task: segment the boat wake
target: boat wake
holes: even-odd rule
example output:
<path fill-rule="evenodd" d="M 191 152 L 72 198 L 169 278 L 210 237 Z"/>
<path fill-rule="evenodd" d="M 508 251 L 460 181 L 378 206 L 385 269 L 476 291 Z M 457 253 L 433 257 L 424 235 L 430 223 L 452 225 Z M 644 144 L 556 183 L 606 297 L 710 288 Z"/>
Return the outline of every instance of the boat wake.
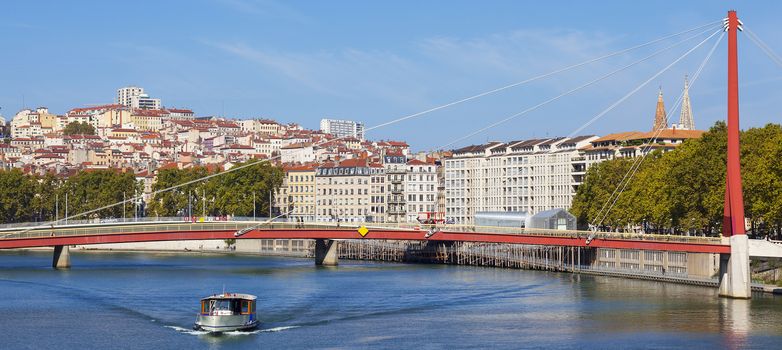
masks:
<path fill-rule="evenodd" d="M 256 331 L 258 332 L 278 332 L 291 329 L 299 328 L 301 326 L 283 326 L 279 327 L 277 327 L 266 329 L 262 329 Z"/>
<path fill-rule="evenodd" d="M 201 335 L 208 334 L 209 332 L 190 329 L 176 326 L 166 326 L 164 327 L 172 329 L 180 333 L 194 335 Z"/>
<path fill-rule="evenodd" d="M 223 332 L 219 334 L 224 335 L 233 336 L 244 335 L 249 335 L 261 333 L 278 332 L 291 329 L 299 328 L 301 326 L 281 326 L 265 329 L 258 329 L 251 331 L 239 331 Z M 174 330 L 180 333 L 199 336 L 202 335 L 210 334 L 210 332 L 185 328 L 176 326 L 164 326 Z"/>

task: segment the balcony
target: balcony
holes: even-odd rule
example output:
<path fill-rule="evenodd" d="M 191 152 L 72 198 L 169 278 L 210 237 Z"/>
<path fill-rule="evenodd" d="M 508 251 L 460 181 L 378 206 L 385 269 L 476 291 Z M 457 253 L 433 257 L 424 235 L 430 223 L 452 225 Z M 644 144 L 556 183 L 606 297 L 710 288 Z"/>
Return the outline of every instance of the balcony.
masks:
<path fill-rule="evenodd" d="M 387 203 L 401 204 L 405 204 L 406 202 L 404 196 L 388 196 L 387 199 Z"/>
<path fill-rule="evenodd" d="M 406 215 L 406 211 L 403 209 L 401 209 L 389 208 L 386 213 L 390 215 Z"/>

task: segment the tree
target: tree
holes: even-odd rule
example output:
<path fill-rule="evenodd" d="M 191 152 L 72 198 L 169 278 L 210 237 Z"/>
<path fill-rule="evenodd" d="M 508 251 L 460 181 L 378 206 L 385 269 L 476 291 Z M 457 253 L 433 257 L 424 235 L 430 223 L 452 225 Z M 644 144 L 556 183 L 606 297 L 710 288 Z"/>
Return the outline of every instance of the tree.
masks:
<path fill-rule="evenodd" d="M 267 162 L 261 162 L 260 164 L 249 166 L 216 178 L 215 207 L 219 208 L 222 213 L 241 216 L 253 216 L 253 192 L 256 196 L 256 212 L 264 213 L 268 212 L 270 206 L 268 193 L 277 189 L 281 186 L 284 173 L 280 168 L 274 166 Z M 251 160 L 247 163 L 258 163 L 258 160 Z M 241 166 L 246 163 L 236 165 Z"/>
<path fill-rule="evenodd" d="M 78 122 L 74 121 L 66 125 L 65 129 L 63 131 L 63 135 L 95 135 L 95 130 L 93 126 L 85 122 Z"/>
<path fill-rule="evenodd" d="M 586 182 L 580 186 L 574 198 L 571 209 L 573 213 L 578 219 L 580 228 L 584 229 L 591 225 L 598 225 L 602 227 L 617 227 L 622 221 L 616 211 L 607 211 L 613 201 L 612 195 L 615 195 L 614 191 L 619 185 L 624 175 L 629 170 L 632 163 L 632 159 L 619 158 L 596 164 L 590 167 L 586 174 Z"/>
<path fill-rule="evenodd" d="M 773 124 L 769 124 L 764 127 L 750 129 L 742 134 L 742 173 L 744 192 L 745 215 L 751 219 L 754 232 L 761 235 L 771 234 L 778 231 L 782 220 L 782 166 L 779 161 L 782 151 L 782 126 Z"/>
<path fill-rule="evenodd" d="M 188 196 L 192 194 L 191 202 L 193 215 L 199 215 L 204 208 L 207 215 L 227 215 L 250 216 L 253 212 L 253 193 L 256 193 L 256 212 L 264 213 L 268 211 L 270 204 L 265 194 L 278 188 L 282 183 L 283 174 L 282 170 L 266 162 L 249 166 L 208 179 L 156 194 L 148 208 L 149 214 L 157 216 L 167 216 L 188 215 Z M 186 169 L 163 169 L 158 172 L 158 179 L 153 188 L 154 192 L 190 182 L 215 173 L 203 167 L 195 167 Z M 246 163 L 235 165 L 241 168 Z M 249 162 L 259 162 L 253 159 Z"/>
<path fill-rule="evenodd" d="M 718 235 L 721 230 L 723 216 L 726 167 L 727 128 L 725 122 L 718 122 L 700 138 L 688 140 L 672 151 L 666 153 L 654 152 L 647 156 L 627 187 L 618 198 L 608 214 L 600 214 L 600 210 L 618 183 L 618 178 L 627 172 L 626 159 L 609 160 L 592 167 L 574 199 L 572 209 L 583 228 L 586 223 L 603 222 L 603 229 L 617 229 L 623 226 L 643 226 L 647 231 Z M 741 136 L 742 143 L 741 156 L 745 211 L 745 215 L 752 223 L 754 232 L 761 234 L 778 233 L 782 227 L 782 165 L 778 161 L 782 156 L 782 126 L 770 124 L 762 128 L 754 128 L 744 131 Z"/>
<path fill-rule="evenodd" d="M 32 221 L 34 212 L 33 204 L 33 199 L 36 193 L 36 185 L 35 178 L 25 174 L 19 169 L 13 169 L 9 171 L 0 171 L 0 188 L 5 189 L 0 192 L 0 221 L 7 223 Z"/>
<path fill-rule="evenodd" d="M 83 213 L 121 202 L 125 199 L 132 198 L 135 193 L 140 193 L 140 184 L 136 182 L 134 174 L 130 173 L 124 173 L 114 169 L 106 170 L 83 171 L 67 179 L 62 187 L 61 196 L 68 194 L 69 215 Z M 123 217 L 123 205 L 117 205 L 93 212 L 83 217 L 75 218 L 80 219 Z M 134 210 L 125 210 L 125 216 L 132 216 Z"/>
<path fill-rule="evenodd" d="M 193 214 L 200 213 L 200 208 L 204 205 L 202 196 L 201 195 L 207 184 L 199 182 L 172 190 L 156 194 L 150 203 L 147 210 L 150 215 L 159 216 L 169 216 L 188 215 L 187 211 L 188 207 L 188 196 L 192 195 L 191 201 Z M 152 189 L 154 191 L 158 191 L 198 179 L 211 174 L 205 167 L 193 167 L 195 168 L 181 169 L 174 168 L 168 169 L 162 169 L 158 171 L 157 180 Z"/>

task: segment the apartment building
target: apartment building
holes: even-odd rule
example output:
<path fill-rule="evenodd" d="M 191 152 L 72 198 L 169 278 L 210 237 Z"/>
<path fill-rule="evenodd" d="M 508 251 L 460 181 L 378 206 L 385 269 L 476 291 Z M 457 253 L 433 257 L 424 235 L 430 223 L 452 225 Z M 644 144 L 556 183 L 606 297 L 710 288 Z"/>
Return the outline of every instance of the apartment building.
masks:
<path fill-rule="evenodd" d="M 143 88 L 134 86 L 127 86 L 129 87 L 124 87 L 117 90 L 117 94 L 116 103 L 135 109 L 161 109 L 161 100 L 157 98 L 152 98 L 146 93 L 145 93 Z"/>
<path fill-rule="evenodd" d="M 372 203 L 373 199 L 381 195 L 385 174 L 382 165 L 369 163 L 368 159 L 347 159 L 338 163 L 328 162 L 321 165 L 316 169 L 316 194 L 317 220 L 335 222 L 370 222 L 383 221 L 385 207 L 383 203 Z"/>
<path fill-rule="evenodd" d="M 277 205 L 281 214 L 288 213 L 287 216 L 295 219 L 299 221 L 309 222 L 316 221 L 315 215 L 316 213 L 316 170 L 315 166 L 311 164 L 305 165 L 284 166 L 285 175 L 283 182 L 277 197 Z"/>
<path fill-rule="evenodd" d="M 352 137 L 362 141 L 365 139 L 364 130 L 364 124 L 361 122 L 347 120 L 325 119 L 321 119 L 320 124 L 320 130 L 325 133 L 333 135 L 340 138 L 347 137 Z"/>
<path fill-rule="evenodd" d="M 385 181 L 387 190 L 386 205 L 386 221 L 391 222 L 398 223 L 406 221 L 406 199 L 404 193 L 405 176 L 407 167 L 406 162 L 406 156 L 398 150 L 388 150 L 383 157 L 383 165 L 385 172 Z"/>
<path fill-rule="evenodd" d="M 541 211 L 557 208 L 569 208 L 578 186 L 584 180 L 580 169 L 574 166 L 574 161 L 580 161 L 580 148 L 588 146 L 598 136 L 581 136 L 572 138 L 556 138 L 513 141 L 505 143 L 497 142 L 470 146 L 454 150 L 452 156 L 444 160 L 445 182 L 446 218 L 462 224 L 472 224 L 475 213 L 485 211 L 525 212 L 531 215 Z"/>
<path fill-rule="evenodd" d="M 416 219 L 423 213 L 434 213 L 437 209 L 437 192 L 438 188 L 436 166 L 433 161 L 429 162 L 425 162 L 414 158 L 406 163 L 406 181 L 404 185 L 407 209 L 406 218 L 406 222 L 416 222 Z"/>

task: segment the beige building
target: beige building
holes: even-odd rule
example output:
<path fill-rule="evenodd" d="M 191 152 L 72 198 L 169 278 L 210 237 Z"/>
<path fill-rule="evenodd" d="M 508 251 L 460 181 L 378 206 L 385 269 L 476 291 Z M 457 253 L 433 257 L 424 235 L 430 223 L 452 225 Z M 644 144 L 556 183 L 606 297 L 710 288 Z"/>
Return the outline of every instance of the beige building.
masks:
<path fill-rule="evenodd" d="M 316 185 L 315 177 L 316 171 L 314 165 L 293 165 L 291 166 L 284 166 L 285 176 L 281 187 L 275 202 L 281 214 L 288 213 L 286 217 L 294 218 L 298 221 L 311 222 L 315 221 L 316 205 L 316 199 L 315 195 Z"/>
<path fill-rule="evenodd" d="M 69 120 L 65 122 L 66 124 L 71 121 L 71 116 L 77 117 L 84 116 L 88 116 L 87 122 L 97 129 L 102 128 L 109 128 L 122 125 L 130 122 L 130 108 L 120 104 L 111 104 L 107 105 L 103 105 L 72 109 L 67 114 Z M 64 128 L 64 125 L 61 124 L 57 126 Z"/>
<path fill-rule="evenodd" d="M 36 110 L 24 109 L 16 114 L 10 123 L 11 136 L 14 138 L 23 137 L 35 137 L 42 136 L 44 133 L 52 131 L 57 125 L 57 116 L 49 113 L 48 108 L 44 107 L 38 107 Z"/>
<path fill-rule="evenodd" d="M 159 131 L 163 129 L 164 124 L 163 124 L 165 113 L 163 110 L 156 110 L 134 109 L 130 116 L 130 121 L 137 131 Z"/>
<path fill-rule="evenodd" d="M 368 159 L 346 159 L 337 164 L 327 162 L 316 169 L 316 194 L 317 220 L 333 222 L 380 222 L 384 220 L 385 208 L 384 203 L 373 203 L 378 197 L 382 197 L 384 192 L 384 172 L 381 164 L 369 164 Z"/>
<path fill-rule="evenodd" d="M 591 141 L 589 145 L 581 148 L 582 160 L 583 166 L 581 166 L 584 172 L 592 165 L 607 160 L 624 157 L 631 158 L 642 156 L 657 150 L 661 150 L 665 152 L 675 149 L 679 145 L 688 139 L 696 138 L 700 138 L 704 132 L 700 130 L 684 130 L 678 129 L 667 128 L 649 132 L 643 132 L 633 131 L 610 134 Z"/>

